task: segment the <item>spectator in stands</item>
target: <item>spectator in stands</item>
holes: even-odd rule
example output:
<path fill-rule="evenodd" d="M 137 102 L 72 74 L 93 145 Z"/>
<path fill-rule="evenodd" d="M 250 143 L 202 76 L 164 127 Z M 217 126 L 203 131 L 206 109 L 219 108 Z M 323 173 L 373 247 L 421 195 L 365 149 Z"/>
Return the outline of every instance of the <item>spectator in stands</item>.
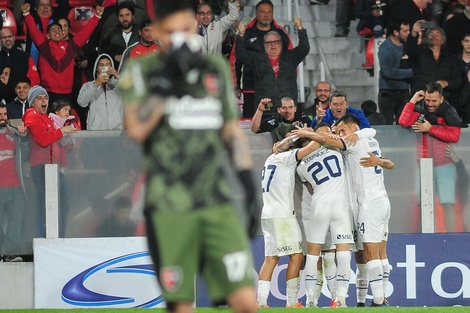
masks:
<path fill-rule="evenodd" d="M 441 26 L 445 28 L 445 25 L 447 21 L 457 14 L 459 14 L 465 12 L 467 0 L 459 0 L 449 4 L 449 5 L 445 10 L 445 11 L 442 15 Z"/>
<path fill-rule="evenodd" d="M 362 111 L 353 107 L 349 107 L 347 99 L 347 94 L 339 90 L 333 91 L 330 96 L 330 105 L 327 110 L 317 107 L 316 115 L 312 121 L 311 126 L 313 129 L 319 122 L 324 122 L 329 125 L 333 125 L 336 121 L 342 117 L 347 114 L 351 114 L 356 116 L 359 120 L 361 129 L 370 127 L 370 123 Z"/>
<path fill-rule="evenodd" d="M 116 87 L 117 81 L 120 77 L 119 73 L 115 70 L 112 58 L 107 54 L 100 55 L 95 63 L 95 80 L 84 84 L 81 89 L 78 96 L 77 101 L 80 106 L 85 107 L 89 106 L 87 125 L 87 130 L 114 130 L 123 128 L 123 109 L 121 95 Z"/>
<path fill-rule="evenodd" d="M 86 125 L 86 121 L 87 111 L 81 107 L 77 105 L 76 100 L 78 96 L 79 91 L 85 81 L 82 81 L 85 74 L 85 70 L 88 64 L 88 61 L 81 47 L 76 53 L 74 60 L 74 78 L 71 97 L 72 101 L 72 108 L 75 109 L 80 119 L 81 125 Z M 68 41 L 73 39 L 74 35 L 70 31 L 70 22 L 68 18 L 62 18 L 57 21 L 61 26 L 63 33 L 63 39 Z"/>
<path fill-rule="evenodd" d="M 282 97 L 288 96 L 293 99 L 297 99 L 297 89 L 296 72 L 298 64 L 308 55 L 310 48 L 306 31 L 303 27 L 301 19 L 297 16 L 294 20 L 295 26 L 298 30 L 299 42 L 298 46 L 290 50 L 284 50 L 282 44 L 282 37 L 278 31 L 270 31 L 263 37 L 265 50 L 261 52 L 252 51 L 248 50 L 244 44 L 246 38 L 244 38 L 246 28 L 242 23 L 239 27 L 239 36 L 237 37 L 236 50 L 237 59 L 244 63 L 249 65 L 253 72 L 253 76 L 256 82 L 255 87 L 255 100 L 258 104 L 264 98 L 270 98 L 275 103 L 279 103 Z M 275 113 L 274 107 L 269 113 Z"/>
<path fill-rule="evenodd" d="M 461 120 L 456 111 L 443 97 L 443 86 L 438 82 L 431 82 L 425 86 L 424 90 L 418 90 L 406 105 L 399 119 L 399 124 L 404 127 L 410 127 L 416 133 L 422 133 L 423 141 L 422 139 L 421 146 L 418 150 L 418 158 L 433 158 L 436 187 L 440 202 L 445 209 L 445 223 L 448 231 L 454 231 L 453 211 L 455 202 L 456 186 L 456 170 L 451 158 L 445 155 L 445 151 L 448 143 L 455 143 L 459 141 L 461 130 Z"/>
<path fill-rule="evenodd" d="M 404 45 L 410 33 L 410 25 L 406 22 L 398 20 L 394 20 L 389 23 L 387 29 L 388 37 L 380 46 L 378 53 L 378 57 L 380 65 L 379 88 L 378 102 L 380 111 L 385 119 L 385 124 L 392 125 L 399 118 L 404 106 L 408 102 L 409 96 L 409 81 L 413 74 L 411 67 L 404 64 L 407 59 L 403 59 L 404 53 Z"/>
<path fill-rule="evenodd" d="M 0 69 L 0 102 L 4 105 L 9 102 L 14 98 L 14 87 L 10 86 L 12 85 L 10 78 L 12 70 L 10 66 L 6 66 Z"/>
<path fill-rule="evenodd" d="M 385 34 L 385 30 L 387 23 L 388 14 L 390 9 L 390 5 L 388 0 L 357 0 L 354 5 L 355 17 L 360 19 L 357 25 L 356 30 L 359 35 L 364 29 L 368 29 L 376 39 L 377 38 L 381 37 Z"/>
<path fill-rule="evenodd" d="M 323 110 L 327 110 L 329 106 L 330 102 L 331 86 L 329 82 L 325 81 L 321 81 L 316 84 L 315 89 L 315 94 L 316 98 L 314 100 L 314 104 L 304 110 L 303 114 L 307 115 L 312 121 L 314 119 L 313 118 L 316 114 L 316 110 L 319 105 Z"/>
<path fill-rule="evenodd" d="M 29 107 L 28 98 L 28 93 L 31 87 L 31 83 L 28 77 L 21 77 L 16 80 L 15 92 L 16 98 L 12 101 L 11 101 L 6 104 L 7 108 L 8 115 L 8 119 L 22 119 L 25 112 Z"/>
<path fill-rule="evenodd" d="M 392 2 L 388 19 L 388 23 L 393 21 L 400 20 L 408 23 L 412 27 L 417 21 L 422 20 L 430 20 L 430 15 L 427 10 L 427 7 L 431 0 L 397 0 Z"/>
<path fill-rule="evenodd" d="M 34 24 L 36 27 L 42 34 L 47 35 L 48 25 L 54 22 L 63 17 L 67 17 L 70 9 L 69 1 L 65 0 L 57 0 L 57 7 L 53 9 L 51 0 L 26 0 L 25 3 L 31 5 L 29 6 L 35 9 L 30 12 L 34 20 Z M 32 57 L 36 65 L 39 66 L 39 51 L 36 46 L 33 42 L 29 30 L 26 42 L 26 50 Z"/>
<path fill-rule="evenodd" d="M 463 78 L 459 71 L 456 57 L 449 52 L 445 48 L 446 37 L 443 29 L 439 27 L 432 29 L 425 29 L 423 37 L 423 42 L 418 44 L 419 35 L 422 31 L 421 20 L 414 24 L 410 35 L 407 40 L 406 47 L 406 53 L 409 57 L 412 63 L 413 76 L 411 83 L 411 94 L 424 89 L 429 82 L 438 82 L 443 88 L 443 96 L 450 104 L 456 107 L 458 106 L 458 101 L 463 82 Z"/>
<path fill-rule="evenodd" d="M 26 127 L 20 125 L 17 130 L 7 125 L 7 109 L 5 105 L 0 104 L 0 200 L 0 225 L 3 225 L 0 229 L 0 249 L 3 253 L 3 262 L 18 262 L 24 260 L 18 256 L 21 250 L 23 223 L 23 218 L 26 208 L 26 200 L 21 185 L 21 181 L 17 172 L 16 159 L 16 148 L 17 142 L 16 135 L 26 135 Z"/>
<path fill-rule="evenodd" d="M 247 25 L 243 42 L 244 47 L 249 51 L 258 52 L 265 52 L 265 46 L 263 41 L 264 37 L 268 32 L 273 30 L 278 32 L 281 37 L 282 49 L 285 51 L 292 48 L 292 44 L 289 37 L 283 28 L 276 23 L 273 18 L 274 12 L 274 4 L 269 0 L 260 0 L 256 6 L 256 17 Z M 238 99 L 243 93 L 243 118 L 252 118 L 259 102 L 255 100 L 254 93 L 255 84 L 254 69 L 248 64 L 244 64 L 235 53 L 235 46 L 229 59 L 236 77 L 236 87 Z"/>
<path fill-rule="evenodd" d="M 381 113 L 377 112 L 377 105 L 374 101 L 370 100 L 365 100 L 361 105 L 361 109 L 364 113 L 368 120 L 371 126 L 378 125 L 385 125 L 386 123 L 384 116 Z"/>
<path fill-rule="evenodd" d="M 228 4 L 229 6 L 229 14 L 218 20 L 215 20 L 213 14 L 213 9 L 209 3 L 203 3 L 198 5 L 197 10 L 197 19 L 199 27 L 199 33 L 202 37 L 203 49 L 203 53 L 211 55 L 216 54 L 220 55 L 222 52 L 222 44 L 229 29 L 238 19 L 239 13 L 237 6 L 234 0 L 229 0 Z"/>
<path fill-rule="evenodd" d="M 274 142 L 276 142 L 283 139 L 283 137 L 279 139 L 276 134 L 277 127 L 282 123 L 292 124 L 294 123 L 299 126 L 310 125 L 311 121 L 307 116 L 299 114 L 301 112 L 297 112 L 297 106 L 294 100 L 289 97 L 283 97 L 279 106 L 276 106 L 277 110 L 277 114 L 263 119 L 263 113 L 271 109 L 273 103 L 270 98 L 261 99 L 257 111 L 252 118 L 251 131 L 257 133 L 270 132 Z"/>
<path fill-rule="evenodd" d="M 116 9 L 116 15 L 118 19 L 117 25 L 103 32 L 100 42 L 100 54 L 104 53 L 110 55 L 112 58 L 116 69 L 118 69 L 122 58 L 122 55 L 125 49 L 139 40 L 139 28 L 134 24 L 135 4 L 131 1 L 126 1 L 119 3 Z"/>
<path fill-rule="evenodd" d="M 72 103 L 71 95 L 74 77 L 74 60 L 77 50 L 84 45 L 97 25 L 100 18 L 103 12 L 103 7 L 96 6 L 96 13 L 80 31 L 75 36 L 72 40 L 68 41 L 63 39 L 63 33 L 60 24 L 54 22 L 47 27 L 48 36 L 46 36 L 38 30 L 34 24 L 34 20 L 30 13 L 30 4 L 23 4 L 22 9 L 28 31 L 41 53 L 39 60 L 39 67 L 41 71 L 41 83 L 48 92 L 49 100 L 53 102 L 61 99 L 65 99 Z"/>
<path fill-rule="evenodd" d="M 334 37 L 347 37 L 349 33 L 350 21 L 354 19 L 354 5 L 353 1 L 349 0 L 337 0 L 336 4 L 335 23 L 336 31 Z"/>
<path fill-rule="evenodd" d="M 245 16 L 244 9 L 244 5 L 243 1 L 239 0 L 235 0 L 239 14 L 238 18 L 232 25 L 228 30 L 224 40 L 222 44 L 222 54 L 229 59 L 236 37 L 236 33 L 238 33 L 238 29 L 239 23 L 250 24 L 251 18 Z M 221 16 L 222 18 L 230 13 L 229 7 L 229 1 L 225 5 L 225 9 Z"/>
<path fill-rule="evenodd" d="M 445 23 L 444 28 L 447 39 L 447 46 L 449 50 L 453 53 L 458 53 L 462 51 L 461 41 L 470 28 L 470 3 L 467 1 L 466 7 L 464 12 L 456 14 Z"/>
<path fill-rule="evenodd" d="M 156 41 L 154 37 L 154 32 L 153 25 L 150 19 L 144 19 L 140 25 L 139 30 L 139 42 L 136 43 L 130 46 L 124 51 L 122 59 L 119 65 L 118 73 L 120 72 L 124 65 L 127 60 L 146 55 L 150 53 L 157 53 L 160 49 L 160 45 Z"/>
<path fill-rule="evenodd" d="M 36 85 L 40 83 L 40 78 L 35 64 L 31 56 L 27 53 L 19 49 L 15 44 L 16 37 L 13 32 L 10 28 L 4 28 L 0 30 L 0 41 L 1 45 L 0 58 L 0 69 L 8 65 L 13 66 L 17 77 L 21 77 L 26 76 L 31 80 L 31 85 Z"/>
<path fill-rule="evenodd" d="M 227 1 L 223 0 L 196 0 L 195 3 L 195 10 L 197 13 L 197 9 L 200 4 L 206 3 L 210 5 L 213 11 L 214 17 L 217 21 L 219 19 L 223 12 L 224 4 Z"/>
<path fill-rule="evenodd" d="M 116 200 L 114 209 L 110 216 L 104 219 L 100 224 L 97 229 L 97 237 L 124 237 L 135 236 L 136 232 L 136 224 L 130 217 L 132 206 L 130 198 L 126 196 L 119 196 Z"/>
<path fill-rule="evenodd" d="M 38 198 L 36 203 L 38 206 L 38 211 L 34 212 L 38 218 L 38 223 L 39 227 L 37 235 L 44 236 L 46 230 L 43 228 L 45 207 L 44 190 L 45 183 L 44 178 L 44 165 L 53 163 L 57 164 L 61 167 L 66 164 L 65 151 L 61 146 L 55 143 L 62 138 L 66 133 L 70 133 L 75 131 L 74 127 L 69 125 L 63 127 L 59 129 L 54 129 L 53 123 L 47 115 L 49 100 L 47 91 L 41 85 L 36 85 L 29 90 L 28 97 L 28 101 L 31 106 L 26 112 L 23 117 L 24 126 L 29 129 L 29 135 L 31 176 L 36 188 Z M 63 197 L 61 201 L 65 201 Z"/>
<path fill-rule="evenodd" d="M 463 39 L 461 43 L 463 47 L 462 53 L 458 55 L 458 60 L 459 68 L 461 72 L 464 79 L 464 82 L 459 101 L 459 105 L 457 109 L 458 114 L 462 119 L 465 124 L 470 123 L 470 30 Z"/>

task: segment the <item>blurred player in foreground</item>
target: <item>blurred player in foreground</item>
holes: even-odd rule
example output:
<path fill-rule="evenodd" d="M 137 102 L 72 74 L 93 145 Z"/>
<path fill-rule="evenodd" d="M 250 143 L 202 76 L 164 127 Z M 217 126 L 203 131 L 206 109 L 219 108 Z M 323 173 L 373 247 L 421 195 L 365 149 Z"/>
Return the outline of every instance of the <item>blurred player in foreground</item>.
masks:
<path fill-rule="evenodd" d="M 148 56 L 130 62 L 124 71 L 119 82 L 125 107 L 125 119 L 130 137 L 143 143 L 148 189 L 145 202 L 145 210 L 149 247 L 167 306 L 168 311 L 178 313 L 193 312 L 195 274 L 201 273 L 214 303 L 218 304 L 227 302 L 235 312 L 251 313 L 256 311 L 256 301 L 252 270 L 252 257 L 247 236 L 231 201 L 231 190 L 225 177 L 223 167 L 224 145 L 229 150 L 229 154 L 246 193 L 246 207 L 250 234 L 254 235 L 258 229 L 260 209 L 255 200 L 257 191 L 251 173 L 252 163 L 247 141 L 238 125 L 238 109 L 233 99 L 233 86 L 226 60 L 218 56 L 202 56 L 196 35 L 197 25 L 191 1 L 176 0 L 168 1 L 155 1 L 155 34 L 162 44 L 161 54 Z"/>

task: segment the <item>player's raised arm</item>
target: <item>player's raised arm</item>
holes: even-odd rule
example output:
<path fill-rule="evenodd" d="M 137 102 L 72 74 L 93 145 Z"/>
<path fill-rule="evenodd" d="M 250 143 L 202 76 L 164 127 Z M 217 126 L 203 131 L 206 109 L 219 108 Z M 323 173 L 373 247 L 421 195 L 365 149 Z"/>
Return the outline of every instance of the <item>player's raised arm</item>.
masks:
<path fill-rule="evenodd" d="M 385 169 L 391 170 L 394 169 L 394 164 L 390 159 L 386 158 L 381 158 L 371 152 L 368 152 L 369 156 L 370 157 L 363 157 L 359 163 L 364 167 L 372 167 L 379 166 Z"/>

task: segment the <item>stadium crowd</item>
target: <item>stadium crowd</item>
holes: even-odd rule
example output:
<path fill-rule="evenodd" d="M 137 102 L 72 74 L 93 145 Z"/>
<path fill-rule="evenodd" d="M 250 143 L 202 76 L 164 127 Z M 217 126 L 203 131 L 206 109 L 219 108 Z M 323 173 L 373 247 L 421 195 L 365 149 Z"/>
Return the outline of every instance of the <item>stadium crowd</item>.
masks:
<path fill-rule="evenodd" d="M 300 307 L 297 296 L 301 265 L 306 254 L 307 306 L 316 306 L 323 281 L 323 270 L 332 296 L 332 307 L 344 307 L 349 277 L 353 234 L 362 238 L 364 244 L 357 258 L 357 303 L 364 305 L 370 280 L 374 306 L 386 305 L 385 293 L 390 270 L 385 249 L 391 207 L 383 183 L 383 169 L 393 169 L 393 162 L 382 156 L 371 125 L 401 125 L 423 134 L 426 155 L 435 158 L 439 198 L 446 211 L 446 225 L 451 232 L 456 192 L 456 158 L 451 145 L 459 140 L 460 129 L 470 123 L 470 2 L 430 2 L 426 0 L 356 1 L 356 17 L 360 19 L 358 33 L 387 37 L 377 54 L 381 66 L 378 104 L 367 99 L 359 109 L 349 106 L 347 94 L 339 90 L 332 90 L 332 82 L 315 82 L 315 100 L 310 104 L 297 101 L 296 67 L 310 52 L 307 32 L 298 16 L 294 21 L 300 44 L 294 48 L 288 34 L 274 19 L 274 6 L 270 0 L 258 1 L 254 20 L 244 16 L 242 0 L 229 1 L 195 1 L 194 7 L 199 26 L 199 40 L 204 54 L 226 55 L 234 77 L 234 96 L 243 99 L 243 117 L 252 119 L 251 129 L 253 133 L 271 132 L 274 144 L 273 153 L 267 160 L 263 174 L 263 198 L 262 229 L 266 242 L 266 256 L 258 287 L 258 305 L 267 306 L 272 272 L 280 256 L 290 255 L 287 283 L 288 306 Z M 0 61 L 0 154 L 8 157 L 0 160 L 0 204 L 6 220 L 0 248 L 5 262 L 22 261 L 16 252 L 22 240 L 22 217 L 28 203 L 21 186 L 21 174 L 17 174 L 18 146 L 22 146 L 27 135 L 30 172 L 36 189 L 35 200 L 44 204 L 44 165 L 53 161 L 63 167 L 66 163 L 66 152 L 76 144 L 68 134 L 83 130 L 121 130 L 126 128 L 120 90 L 117 86 L 121 73 L 129 60 L 160 51 L 161 46 L 143 1 L 102 1 L 28 0 L 19 7 L 12 4 L 6 10 L 13 13 L 14 23 L 2 23 Z M 128 198 L 119 198 L 116 208 L 96 219 L 95 208 L 110 206 L 95 198 L 89 212 L 94 225 L 89 236 L 125 235 L 142 234 L 141 226 L 130 219 L 132 203 Z M 296 173 L 309 187 L 301 188 L 307 197 L 311 212 L 318 220 L 305 220 L 307 213 L 292 214 L 298 210 L 293 202 Z M 322 217 L 318 204 L 324 194 L 331 206 L 341 206 L 337 217 Z M 347 37 L 350 18 L 338 13 L 336 37 Z M 277 187 L 274 171 L 282 166 L 286 172 Z M 287 215 L 279 216 L 273 201 L 279 201 Z M 324 189 L 321 183 L 341 177 L 337 184 Z M 371 214 L 369 209 L 377 205 L 382 208 L 380 216 Z M 279 192 L 273 200 L 268 195 L 269 186 Z M 64 209 L 61 225 L 65 225 L 68 211 Z M 44 223 L 43 213 L 37 213 L 36 219 Z M 25 37 L 24 51 L 20 41 L 17 36 Z M 332 234 L 331 243 L 325 242 L 328 233 Z M 287 218 L 289 232 L 282 227 Z M 60 205 L 68 206 L 65 195 Z M 309 1 L 315 5 L 327 4 L 319 1 Z M 97 7 L 80 8 L 85 3 Z M 37 212 L 45 212 L 37 203 Z M 364 230 L 374 228 L 372 235 Z M 338 221 L 342 227 L 331 226 Z M 42 227 L 36 235 L 43 236 Z M 104 148 L 91 144 L 97 150 Z M 353 202 L 359 207 L 351 209 Z"/>

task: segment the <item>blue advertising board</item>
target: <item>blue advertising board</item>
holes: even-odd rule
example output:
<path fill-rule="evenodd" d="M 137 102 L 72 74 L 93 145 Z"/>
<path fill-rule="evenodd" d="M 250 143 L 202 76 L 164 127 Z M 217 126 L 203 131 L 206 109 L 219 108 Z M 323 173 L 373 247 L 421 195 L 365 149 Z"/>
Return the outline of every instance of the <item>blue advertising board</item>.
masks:
<path fill-rule="evenodd" d="M 386 296 L 392 306 L 448 306 L 457 305 L 470 306 L 470 233 L 453 233 L 451 234 L 390 234 L 387 251 L 389 261 L 392 267 Z M 284 307 L 286 303 L 285 286 L 285 274 L 288 258 L 283 257 L 274 272 L 271 285 L 271 293 L 267 303 L 272 307 Z M 263 263 L 264 255 L 263 238 L 261 236 L 254 239 L 252 244 L 255 263 L 255 269 L 257 273 Z M 356 306 L 355 276 L 354 272 L 356 268 L 353 257 L 349 292 L 349 296 L 346 301 L 348 306 Z M 204 291 L 203 283 L 199 282 L 197 307 L 211 306 Z M 325 283 L 322 290 L 322 295 L 319 300 L 319 306 L 326 307 L 331 303 L 330 295 Z M 305 305 L 305 297 L 304 284 L 302 280 L 299 292 L 300 301 Z M 372 300 L 369 289 L 368 302 Z"/>

